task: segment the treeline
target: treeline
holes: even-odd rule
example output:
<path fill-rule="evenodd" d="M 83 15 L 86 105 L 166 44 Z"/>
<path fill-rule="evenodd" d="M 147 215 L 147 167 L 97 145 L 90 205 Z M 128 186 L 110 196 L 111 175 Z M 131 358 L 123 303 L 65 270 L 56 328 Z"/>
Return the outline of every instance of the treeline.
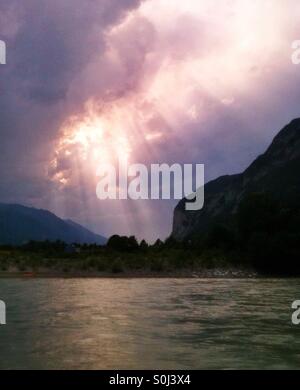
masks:
<path fill-rule="evenodd" d="M 133 235 L 129 237 L 114 235 L 108 240 L 107 245 L 103 246 L 91 244 L 67 244 L 61 241 L 51 242 L 50 241 L 38 242 L 31 241 L 20 247 L 13 247 L 5 246 L 0 247 L 0 272 L 14 270 L 34 272 L 49 270 L 67 273 L 72 272 L 104 272 L 116 274 L 126 272 L 179 272 L 184 269 L 192 270 L 200 268 L 200 260 L 194 256 L 192 252 L 185 249 L 185 243 L 177 243 L 177 249 L 172 246 L 168 239 L 165 243 L 158 239 L 154 244 L 150 245 L 144 240 L 139 243 Z"/>
<path fill-rule="evenodd" d="M 181 242 L 176 241 L 171 237 L 164 241 L 158 240 L 150 246 L 144 239 L 140 242 L 133 236 L 128 237 L 124 236 L 113 235 L 104 247 L 94 244 L 67 244 L 61 241 L 29 242 L 20 247 L 16 248 L 5 246 L 0 247 L 0 269 L 6 269 L 13 259 L 22 267 L 33 266 L 57 267 L 65 269 L 100 270 L 109 270 L 113 272 L 120 272 L 127 270 L 149 269 L 155 271 L 175 270 L 184 268 L 189 269 L 228 267 L 247 267 L 256 269 L 259 273 L 271 275 L 296 276 L 300 275 L 300 209 L 296 206 L 288 206 L 275 200 L 271 195 L 263 193 L 254 193 L 246 196 L 239 206 L 235 215 L 229 216 L 221 222 L 216 223 L 208 229 L 188 237 L 185 241 Z"/>
<path fill-rule="evenodd" d="M 32 240 L 20 246 L 0 245 L 0 250 L 5 251 L 14 250 L 18 250 L 26 252 L 44 252 L 49 254 L 62 253 L 85 253 L 101 251 L 105 250 L 110 251 L 132 252 L 139 251 L 144 251 L 150 249 L 157 249 L 165 247 L 167 240 L 164 242 L 159 239 L 152 245 L 148 244 L 145 239 L 139 243 L 135 236 L 124 236 L 114 235 L 108 240 L 106 245 L 88 244 L 80 244 L 76 243 L 68 244 L 60 240 L 52 241 L 47 240 L 43 241 L 34 241 Z"/>
<path fill-rule="evenodd" d="M 272 195 L 264 193 L 253 193 L 246 196 L 239 206 L 237 213 L 233 216 L 228 218 L 226 223 L 217 223 L 206 232 L 190 237 L 191 247 L 197 250 L 204 252 L 211 249 L 217 250 L 221 253 L 229 255 L 230 259 L 236 259 L 238 255 L 243 258 L 243 262 L 247 263 L 252 266 L 261 273 L 275 275 L 286 275 L 293 276 L 300 275 L 300 208 L 294 205 L 292 206 L 276 201 Z"/>

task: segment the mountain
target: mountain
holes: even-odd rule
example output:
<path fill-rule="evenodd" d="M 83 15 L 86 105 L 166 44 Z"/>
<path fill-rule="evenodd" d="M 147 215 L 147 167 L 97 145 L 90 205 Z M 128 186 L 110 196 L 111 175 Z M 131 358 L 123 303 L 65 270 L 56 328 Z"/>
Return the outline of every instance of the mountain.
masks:
<path fill-rule="evenodd" d="M 256 193 L 264 193 L 269 195 L 275 200 L 286 205 L 290 208 L 299 207 L 300 191 L 300 119 L 295 119 L 291 123 L 281 130 L 265 153 L 257 158 L 243 173 L 234 175 L 223 176 L 206 184 L 204 188 L 205 192 L 205 201 L 203 209 L 198 211 L 185 211 L 185 199 L 179 202 L 174 212 L 173 227 L 172 237 L 178 240 L 183 240 L 193 235 L 206 231 L 217 224 L 230 225 L 234 215 L 236 214 L 240 204 L 247 194 Z"/>
<path fill-rule="evenodd" d="M 107 243 L 107 238 L 104 237 L 96 234 L 79 224 L 69 219 L 68 219 L 64 221 L 80 235 L 80 242 L 83 243 L 94 243 L 94 242 L 100 245 L 103 245 Z M 93 240 L 97 239 L 96 240 L 96 241 Z"/>
<path fill-rule="evenodd" d="M 0 204 L 0 245 L 21 245 L 31 240 L 38 241 L 43 241 L 47 240 L 52 241 L 60 240 L 69 243 L 85 243 L 89 244 L 96 243 L 100 245 L 105 244 L 107 240 L 103 237 L 92 232 L 70 220 L 63 220 L 47 210 L 41 210 L 20 205 L 14 204 Z"/>

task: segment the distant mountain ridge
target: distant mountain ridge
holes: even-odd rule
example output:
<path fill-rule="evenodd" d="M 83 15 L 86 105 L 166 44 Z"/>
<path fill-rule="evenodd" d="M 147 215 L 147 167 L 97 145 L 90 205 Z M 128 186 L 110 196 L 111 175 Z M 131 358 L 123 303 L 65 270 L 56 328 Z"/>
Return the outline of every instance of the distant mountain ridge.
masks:
<path fill-rule="evenodd" d="M 21 245 L 31 240 L 36 241 L 43 241 L 47 240 L 52 241 L 60 240 L 69 243 L 81 243 L 94 244 L 102 245 L 106 243 L 107 239 L 90 231 L 82 226 L 70 220 L 64 220 L 58 217 L 54 214 L 48 211 L 24 206 L 16 204 L 6 204 L 0 203 L 0 245 Z"/>
<path fill-rule="evenodd" d="M 256 159 L 243 173 L 234 175 L 222 176 L 210 182 L 205 185 L 205 200 L 203 210 L 193 212 L 185 210 L 185 199 L 179 202 L 174 212 L 173 227 L 172 237 L 178 240 L 183 240 L 197 233 L 205 232 L 214 225 L 219 223 L 224 224 L 230 224 L 232 217 L 236 212 L 241 202 L 247 194 L 251 193 L 260 192 L 271 194 L 274 199 L 290 207 L 299 206 L 300 196 L 300 119 L 295 119 L 288 125 L 282 129 L 274 139 L 267 151 Z"/>

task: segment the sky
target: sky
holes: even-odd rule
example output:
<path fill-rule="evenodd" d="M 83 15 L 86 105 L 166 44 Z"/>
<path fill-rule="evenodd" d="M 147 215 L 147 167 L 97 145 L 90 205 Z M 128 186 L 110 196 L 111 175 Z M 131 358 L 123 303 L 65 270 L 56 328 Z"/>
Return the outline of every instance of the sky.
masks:
<path fill-rule="evenodd" d="M 13 203 L 48 209 L 63 218 L 70 218 L 103 235 L 121 234 L 132 235 L 151 241 L 169 236 L 172 228 L 172 213 L 177 201 L 153 200 L 123 201 L 109 200 L 101 201 L 96 197 L 97 167 L 100 162 L 126 159 L 131 163 L 192 163 L 205 164 L 206 182 L 221 175 L 240 172 L 262 153 L 280 129 L 294 118 L 300 117 L 300 67 L 291 63 L 292 42 L 300 39 L 300 4 L 298 0 L 89 0 L 83 2 L 78 0 L 0 0 L 0 37 L 7 45 L 7 64 L 0 67 L 0 202 Z"/>

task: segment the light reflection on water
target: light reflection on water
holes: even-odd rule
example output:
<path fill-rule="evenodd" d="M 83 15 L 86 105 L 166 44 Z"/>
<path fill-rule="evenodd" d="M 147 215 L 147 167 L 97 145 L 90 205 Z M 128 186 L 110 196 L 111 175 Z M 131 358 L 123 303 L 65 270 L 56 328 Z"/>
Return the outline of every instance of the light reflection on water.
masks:
<path fill-rule="evenodd" d="M 0 298 L 7 303 L 7 326 L 0 326 L 0 369 L 211 369 L 252 368 L 271 369 L 300 369 L 300 328 L 291 324 L 291 303 L 300 297 L 300 280 L 208 280 L 186 279 L 54 279 L 16 280 L 5 279 L 0 281 Z"/>

